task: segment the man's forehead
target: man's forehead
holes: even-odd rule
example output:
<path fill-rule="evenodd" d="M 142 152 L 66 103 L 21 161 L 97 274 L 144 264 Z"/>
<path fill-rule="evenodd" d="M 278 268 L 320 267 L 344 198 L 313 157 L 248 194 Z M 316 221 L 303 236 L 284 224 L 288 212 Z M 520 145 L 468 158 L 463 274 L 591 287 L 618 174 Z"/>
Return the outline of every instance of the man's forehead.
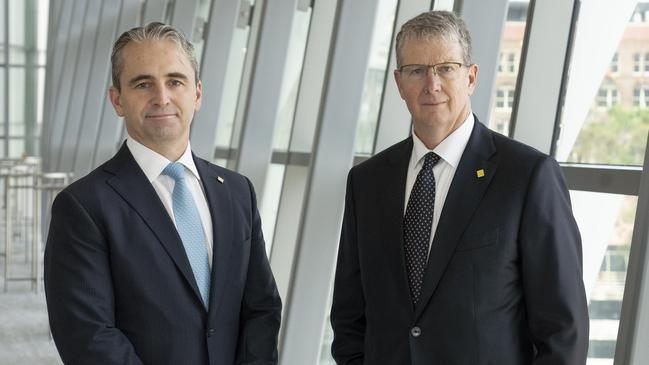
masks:
<path fill-rule="evenodd" d="M 456 39 L 437 36 L 427 36 L 425 37 L 421 37 L 406 39 L 402 49 L 402 55 L 404 59 L 410 58 L 443 59 L 442 61 L 449 61 L 445 58 L 455 58 L 462 57 L 462 48 Z"/>
<path fill-rule="evenodd" d="M 175 72 L 190 73 L 191 69 L 191 63 L 187 56 L 180 46 L 179 46 L 173 40 L 158 40 L 130 41 L 123 49 L 121 57 L 122 57 L 123 72 L 127 73 L 130 71 L 138 73 L 149 69 L 160 68 L 167 68 L 166 72 Z"/>

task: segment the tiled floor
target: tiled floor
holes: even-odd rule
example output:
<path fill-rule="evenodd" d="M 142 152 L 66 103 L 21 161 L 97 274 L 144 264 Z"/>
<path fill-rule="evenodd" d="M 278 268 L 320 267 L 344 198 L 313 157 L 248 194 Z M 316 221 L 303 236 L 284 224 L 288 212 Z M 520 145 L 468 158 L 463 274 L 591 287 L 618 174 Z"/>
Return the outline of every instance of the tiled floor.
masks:
<path fill-rule="evenodd" d="M 0 256 L 0 364 L 23 365 L 39 365 L 62 364 L 53 342 L 50 338 L 45 300 L 41 287 L 40 293 L 34 293 L 31 289 L 31 284 L 27 282 L 10 282 L 8 286 L 8 293 L 4 292 L 4 281 L 5 258 Z M 18 259 L 10 266 L 12 276 L 24 275 L 28 272 L 29 268 L 22 259 Z"/>

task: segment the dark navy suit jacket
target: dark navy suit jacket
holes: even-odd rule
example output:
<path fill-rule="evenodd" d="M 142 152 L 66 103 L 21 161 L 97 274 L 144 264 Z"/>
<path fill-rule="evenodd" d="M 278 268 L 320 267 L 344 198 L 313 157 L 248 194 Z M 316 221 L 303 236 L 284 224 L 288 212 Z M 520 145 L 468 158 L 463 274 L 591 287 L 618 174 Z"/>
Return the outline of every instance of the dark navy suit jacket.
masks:
<path fill-rule="evenodd" d="M 338 364 L 497 365 L 585 365 L 588 342 L 588 321 L 587 304 L 582 278 L 582 256 L 580 235 L 572 214 L 569 195 L 558 164 L 551 158 L 529 147 L 488 130 L 477 120 L 450 187 L 433 241 L 419 303 L 413 307 L 408 285 L 403 248 L 403 218 L 407 170 L 413 144 L 410 137 L 352 169 L 349 174 L 344 219 L 339 251 L 331 319 L 334 331 L 333 354 Z M 484 170 L 484 176 L 478 176 L 477 170 Z"/>
<path fill-rule="evenodd" d="M 254 191 L 249 181 L 243 176 L 194 157 L 211 213 L 214 234 L 210 303 L 208 310 L 204 308 L 191 268 L 175 226 L 152 186 L 124 144 L 113 158 L 60 193 L 53 203 L 51 224 L 45 251 L 45 287 L 52 334 L 62 359 L 67 364 L 219 364 L 277 364 L 277 339 L 280 322 L 281 303 L 266 255 Z"/>

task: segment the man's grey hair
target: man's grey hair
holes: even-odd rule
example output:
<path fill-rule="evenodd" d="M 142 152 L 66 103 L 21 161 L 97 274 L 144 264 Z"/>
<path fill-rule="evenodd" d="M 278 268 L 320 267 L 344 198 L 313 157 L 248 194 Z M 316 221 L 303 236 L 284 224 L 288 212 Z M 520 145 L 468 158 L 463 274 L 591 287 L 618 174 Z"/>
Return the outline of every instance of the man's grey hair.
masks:
<path fill-rule="evenodd" d="M 397 67 L 402 66 L 402 50 L 406 42 L 410 40 L 429 40 L 439 38 L 447 41 L 458 42 L 463 52 L 463 62 L 467 65 L 471 64 L 471 37 L 465 22 L 459 16 L 452 12 L 446 11 L 429 11 L 421 14 L 404 23 L 396 37 L 396 43 L 395 47 L 397 62 Z"/>
<path fill-rule="evenodd" d="M 122 55 L 124 47 L 131 42 L 137 42 L 167 40 L 173 41 L 181 49 L 188 59 L 194 71 L 195 82 L 199 82 L 199 68 L 193 45 L 185 36 L 182 32 L 171 26 L 160 22 L 152 22 L 142 26 L 133 28 L 121 34 L 119 38 L 114 42 L 111 58 L 112 84 L 117 90 L 121 92 L 120 78 L 123 68 L 123 60 Z"/>

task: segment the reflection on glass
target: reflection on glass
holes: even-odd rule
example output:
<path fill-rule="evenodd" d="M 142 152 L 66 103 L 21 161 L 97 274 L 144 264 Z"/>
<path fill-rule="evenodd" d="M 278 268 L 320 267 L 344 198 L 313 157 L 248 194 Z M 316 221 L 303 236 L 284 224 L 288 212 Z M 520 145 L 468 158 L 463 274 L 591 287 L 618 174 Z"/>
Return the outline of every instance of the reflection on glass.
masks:
<path fill-rule="evenodd" d="M 48 18 L 49 0 L 38 0 L 37 7 L 37 22 L 36 26 L 37 36 L 37 64 L 44 66 L 46 63 L 47 35 L 48 27 Z"/>
<path fill-rule="evenodd" d="M 273 242 L 275 227 L 284 176 L 286 166 L 281 164 L 271 164 L 269 167 L 266 179 L 262 201 L 260 202 L 260 214 L 262 222 L 262 229 L 265 239 L 267 255 L 270 256 Z"/>
<path fill-rule="evenodd" d="M 365 80 L 361 104 L 361 108 L 356 132 L 355 149 L 355 153 L 371 154 L 373 149 L 376 128 L 384 87 L 390 44 L 393 32 L 394 20 L 396 13 L 397 0 L 380 0 L 378 4 L 377 17 L 374 26 L 368 69 Z"/>
<path fill-rule="evenodd" d="M 231 42 L 226 74 L 225 76 L 222 100 L 218 118 L 216 136 L 216 148 L 230 148 L 234 125 L 235 115 L 238 102 L 247 50 L 250 32 L 250 25 L 243 27 L 237 26 L 234 31 Z"/>
<path fill-rule="evenodd" d="M 297 10 L 293 20 L 293 24 L 289 43 L 283 83 L 281 88 L 277 123 L 275 128 L 273 146 L 273 150 L 288 150 L 291 130 L 293 124 L 298 91 L 308 35 L 312 9 L 310 7 L 305 11 Z"/>
<path fill-rule="evenodd" d="M 204 41 L 203 37 L 204 31 L 204 27 L 206 26 L 208 19 L 212 1 L 208 0 L 200 0 L 197 11 L 194 27 L 192 39 L 192 43 L 195 49 L 195 53 L 198 60 L 201 60 L 204 47 Z"/>
<path fill-rule="evenodd" d="M 43 105 L 44 101 L 45 81 L 45 67 L 38 67 L 37 96 L 37 101 L 36 106 L 37 110 L 36 117 L 36 121 L 39 126 L 36 131 L 36 136 L 39 136 L 43 119 Z M 0 81 L 0 85 L 2 84 Z"/>
<path fill-rule="evenodd" d="M 495 81 L 494 93 L 494 103 L 491 109 L 491 114 L 488 123 L 489 128 L 505 135 L 509 135 L 511 115 L 515 94 L 515 90 L 524 37 L 529 5 L 529 0 L 510 0 L 508 6 L 507 18 L 504 26 L 501 43 L 501 51 L 499 56 Z"/>
<path fill-rule="evenodd" d="M 590 339 L 587 365 L 613 365 L 614 356 L 622 301 L 624 290 L 630 247 L 637 202 L 637 197 L 602 193 L 571 191 L 571 196 L 574 212 L 582 237 L 584 272 L 583 272 L 589 306 L 590 328 Z"/>
<path fill-rule="evenodd" d="M 6 37 L 4 26 L 0 26 L 0 64 L 3 64 L 5 61 L 5 35 Z M 0 0 L 0 24 L 6 24 L 5 4 L 6 0 Z"/>
<path fill-rule="evenodd" d="M 560 161 L 583 163 L 638 165 L 642 164 L 649 125 L 649 110 L 646 105 L 649 88 L 649 71 L 646 67 L 649 50 L 649 1 L 617 1 L 615 6 L 603 7 L 592 1 L 582 2 L 573 46 L 568 80 L 566 86 L 566 95 L 560 122 L 560 133 L 556 145 L 556 158 Z"/>
<path fill-rule="evenodd" d="M 10 67 L 9 70 L 9 83 L 11 92 L 9 94 L 9 124 L 10 136 L 24 136 L 25 110 L 28 106 L 25 97 L 26 95 L 25 68 Z M 30 104 L 33 104 L 33 99 Z"/>
<path fill-rule="evenodd" d="M 25 149 L 25 140 L 23 139 L 10 139 L 9 142 L 9 157 L 12 158 L 19 158 L 23 157 Z"/>
<path fill-rule="evenodd" d="M 9 11 L 8 15 L 9 27 L 9 64 L 21 64 L 25 63 L 25 26 L 26 14 L 25 10 L 26 4 L 25 0 L 9 0 Z M 29 1 L 35 1 L 33 0 L 26 0 Z"/>

